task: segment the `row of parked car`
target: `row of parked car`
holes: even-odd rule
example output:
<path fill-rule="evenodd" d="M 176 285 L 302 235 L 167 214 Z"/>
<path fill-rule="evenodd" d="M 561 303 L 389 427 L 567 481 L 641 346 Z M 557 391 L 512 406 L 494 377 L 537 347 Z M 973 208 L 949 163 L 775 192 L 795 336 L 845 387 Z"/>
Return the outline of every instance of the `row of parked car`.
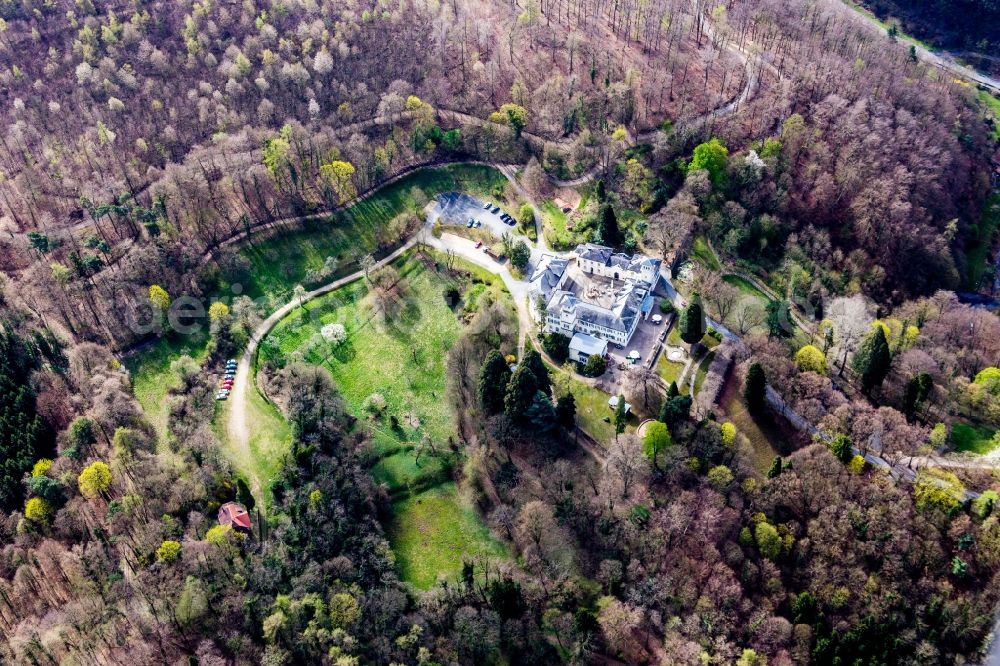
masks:
<path fill-rule="evenodd" d="M 216 400 L 223 401 L 227 399 L 231 390 L 235 377 L 237 367 L 237 363 L 236 359 L 230 359 L 226 361 L 224 374 L 216 395 Z"/>
<path fill-rule="evenodd" d="M 495 206 L 491 201 L 484 204 L 484 209 L 488 210 L 494 214 L 500 214 L 499 216 L 502 221 L 509 226 L 516 226 L 516 220 L 505 212 L 502 212 L 499 206 Z"/>

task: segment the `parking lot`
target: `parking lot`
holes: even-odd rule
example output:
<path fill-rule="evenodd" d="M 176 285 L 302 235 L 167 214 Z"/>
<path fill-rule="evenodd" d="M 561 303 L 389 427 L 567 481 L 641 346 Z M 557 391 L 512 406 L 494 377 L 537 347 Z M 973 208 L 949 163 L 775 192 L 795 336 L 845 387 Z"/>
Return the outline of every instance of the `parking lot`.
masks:
<path fill-rule="evenodd" d="M 478 220 L 482 227 L 499 237 L 504 233 L 516 233 L 516 223 L 511 215 L 510 221 L 514 224 L 506 224 L 500 217 L 510 213 L 501 208 L 493 201 L 490 210 L 485 207 L 487 202 L 462 193 L 451 192 L 440 194 L 437 198 L 437 204 L 435 212 L 438 220 L 444 225 L 468 226 L 469 220 Z"/>

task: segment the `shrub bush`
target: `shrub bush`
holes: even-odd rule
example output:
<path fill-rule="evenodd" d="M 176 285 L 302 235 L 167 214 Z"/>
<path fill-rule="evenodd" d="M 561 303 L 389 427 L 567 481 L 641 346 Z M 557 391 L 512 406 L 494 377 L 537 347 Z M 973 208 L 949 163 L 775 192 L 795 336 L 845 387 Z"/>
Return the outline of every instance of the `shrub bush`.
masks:
<path fill-rule="evenodd" d="M 607 361 L 600 355 L 595 354 L 590 356 L 585 364 L 581 367 L 581 374 L 588 377 L 598 377 L 604 374 L 607 368 Z"/>

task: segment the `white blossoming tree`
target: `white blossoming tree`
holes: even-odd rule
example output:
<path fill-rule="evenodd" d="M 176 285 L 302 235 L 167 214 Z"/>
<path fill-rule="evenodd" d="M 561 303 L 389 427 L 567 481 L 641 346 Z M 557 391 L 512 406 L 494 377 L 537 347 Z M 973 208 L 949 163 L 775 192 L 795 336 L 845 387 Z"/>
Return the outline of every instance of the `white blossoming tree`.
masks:
<path fill-rule="evenodd" d="M 342 324 L 336 323 L 331 323 L 322 327 L 321 332 L 322 337 L 328 342 L 334 345 L 338 345 L 345 341 L 347 337 L 347 333 L 345 328 Z"/>

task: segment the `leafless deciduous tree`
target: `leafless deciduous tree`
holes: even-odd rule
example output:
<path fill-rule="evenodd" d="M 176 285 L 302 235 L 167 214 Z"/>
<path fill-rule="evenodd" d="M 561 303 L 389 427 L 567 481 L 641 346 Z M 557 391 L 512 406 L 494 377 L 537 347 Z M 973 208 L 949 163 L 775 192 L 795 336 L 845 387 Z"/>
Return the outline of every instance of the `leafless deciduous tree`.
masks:
<path fill-rule="evenodd" d="M 833 300 L 827 311 L 827 315 L 834 325 L 834 343 L 835 355 L 840 358 L 839 376 L 843 375 L 850 355 L 855 351 L 868 331 L 872 320 L 868 305 L 863 296 L 856 295 L 851 297 L 841 297 Z"/>
<path fill-rule="evenodd" d="M 637 485 L 645 479 L 649 471 L 649 462 L 642 450 L 642 445 L 634 435 L 629 434 L 620 436 L 611 447 L 604 466 L 606 480 L 611 484 L 608 490 L 620 499 L 625 500 L 629 498 Z"/>
<path fill-rule="evenodd" d="M 757 300 L 752 297 L 745 297 L 737 304 L 734 315 L 736 324 L 737 332 L 741 335 L 747 335 L 754 329 L 763 324 L 765 320 L 765 312 Z"/>

